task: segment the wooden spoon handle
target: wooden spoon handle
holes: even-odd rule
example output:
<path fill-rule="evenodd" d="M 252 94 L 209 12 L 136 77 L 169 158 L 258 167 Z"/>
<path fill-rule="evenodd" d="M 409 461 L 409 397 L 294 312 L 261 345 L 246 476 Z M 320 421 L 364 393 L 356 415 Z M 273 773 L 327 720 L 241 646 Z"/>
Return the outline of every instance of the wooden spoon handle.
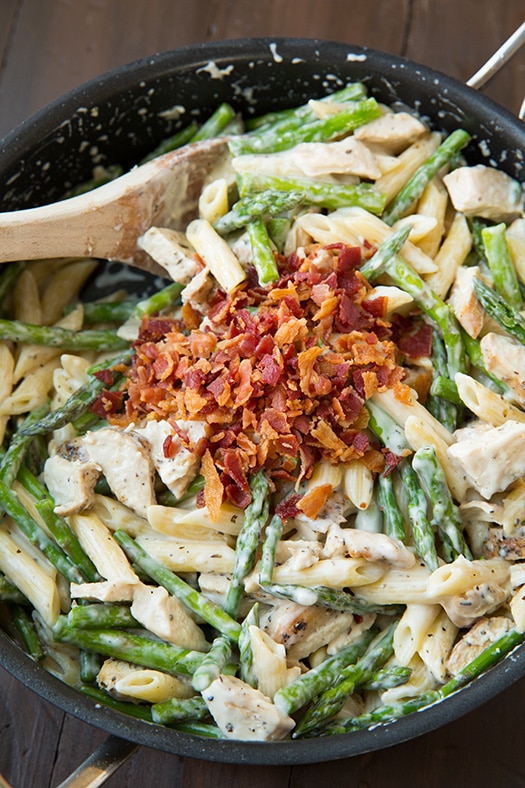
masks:
<path fill-rule="evenodd" d="M 151 226 L 184 226 L 196 213 L 199 195 L 205 182 L 225 158 L 227 151 L 226 141 L 218 138 L 187 146 L 159 157 L 92 191 L 75 197 L 45 206 L 0 214 L 0 263 L 12 261 L 75 256 L 86 256 L 119 261 L 157 272 L 159 268 L 137 245 L 138 239 Z"/>

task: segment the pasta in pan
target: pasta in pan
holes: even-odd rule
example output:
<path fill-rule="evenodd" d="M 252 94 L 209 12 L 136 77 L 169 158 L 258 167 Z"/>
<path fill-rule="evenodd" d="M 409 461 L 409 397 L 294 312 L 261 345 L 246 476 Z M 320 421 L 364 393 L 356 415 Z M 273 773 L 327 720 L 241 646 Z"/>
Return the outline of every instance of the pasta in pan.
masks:
<path fill-rule="evenodd" d="M 80 302 L 80 293 L 97 262 L 71 259 L 19 264 L 18 280 L 4 301 L 0 332 L 2 460 L 0 464 L 0 595 L 15 633 L 36 660 L 84 693 L 151 721 L 214 737 L 266 740 L 334 735 L 386 722 L 443 699 L 521 642 L 525 632 L 525 468 L 521 451 L 525 434 L 525 254 L 522 186 L 501 171 L 464 159 L 470 136 L 460 128 L 447 136 L 411 114 L 380 105 L 357 83 L 293 110 L 225 127 L 229 151 L 223 174 L 203 188 L 197 215 L 184 231 L 152 226 L 139 242 L 172 281 L 146 298 L 119 291 L 95 302 Z"/>

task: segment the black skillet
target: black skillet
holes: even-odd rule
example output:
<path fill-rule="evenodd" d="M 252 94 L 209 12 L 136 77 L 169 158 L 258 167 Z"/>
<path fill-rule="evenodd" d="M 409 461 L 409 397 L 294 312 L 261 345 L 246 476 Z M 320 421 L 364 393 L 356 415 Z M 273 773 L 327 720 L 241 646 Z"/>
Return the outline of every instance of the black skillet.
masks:
<path fill-rule="evenodd" d="M 353 80 L 362 80 L 376 99 L 389 104 L 400 103 L 416 110 L 435 127 L 449 131 L 462 126 L 474 136 L 466 154 L 471 162 L 492 163 L 525 182 L 525 126 L 509 112 L 475 90 L 447 76 L 410 61 L 370 49 L 339 43 L 307 39 L 247 39 L 192 46 L 147 58 L 115 70 L 68 93 L 18 127 L 0 145 L 0 211 L 25 208 L 57 200 L 69 187 L 90 177 L 93 165 L 119 163 L 129 168 L 178 127 L 193 118 L 205 119 L 222 100 L 232 104 L 246 116 L 299 104 L 332 91 Z M 130 742 L 188 757 L 234 763 L 287 765 L 341 759 L 401 743 L 451 722 L 501 692 L 525 674 L 525 644 L 468 686 L 441 703 L 390 724 L 368 730 L 324 739 L 270 743 L 209 740 L 133 719 L 99 705 L 59 681 L 36 664 L 0 628 L 0 664 L 41 697 L 86 722 L 113 734 L 109 741 L 123 754 L 131 752 Z"/>

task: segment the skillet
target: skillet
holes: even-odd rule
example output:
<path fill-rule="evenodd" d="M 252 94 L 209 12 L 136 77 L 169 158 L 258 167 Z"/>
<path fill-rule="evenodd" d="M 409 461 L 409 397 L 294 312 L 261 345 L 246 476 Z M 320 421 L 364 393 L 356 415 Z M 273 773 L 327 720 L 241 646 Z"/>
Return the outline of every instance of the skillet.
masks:
<path fill-rule="evenodd" d="M 348 81 L 362 80 L 377 100 L 414 109 L 434 127 L 449 132 L 461 126 L 473 136 L 465 153 L 470 163 L 483 162 L 498 166 L 519 180 L 525 181 L 525 126 L 516 117 L 479 92 L 443 74 L 413 62 L 367 48 L 341 43 L 311 39 L 257 38 L 196 45 L 142 59 L 80 86 L 21 124 L 0 143 L 0 179 L 4 186 L 0 198 L 0 211 L 32 207 L 59 199 L 70 187 L 89 178 L 94 164 L 132 166 L 175 130 L 193 118 L 206 119 L 221 101 L 227 101 L 246 116 L 300 104 L 339 88 Z M 187 757 L 233 763 L 288 765 L 340 759 L 395 745 L 438 728 L 472 710 L 525 675 L 525 644 L 468 686 L 440 703 L 398 721 L 360 732 L 320 739 L 271 743 L 227 741 L 205 739 L 124 716 L 85 697 L 47 673 L 27 657 L 0 626 L 0 664 L 40 696 L 82 720 L 124 740 L 121 756 L 139 744 Z"/>

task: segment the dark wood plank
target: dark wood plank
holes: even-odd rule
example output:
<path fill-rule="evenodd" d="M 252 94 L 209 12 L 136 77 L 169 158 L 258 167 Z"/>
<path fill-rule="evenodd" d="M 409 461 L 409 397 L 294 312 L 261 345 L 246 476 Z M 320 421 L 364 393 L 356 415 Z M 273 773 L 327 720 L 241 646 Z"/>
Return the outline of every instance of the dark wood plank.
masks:
<path fill-rule="evenodd" d="M 465 81 L 523 20 L 523 0 L 495 3 L 491 0 L 384 0 L 380 3 L 367 0 L 301 0 L 300 4 L 282 0 L 194 0 L 190 3 L 179 0 L 75 0 L 0 0 L 0 136 L 24 118 L 75 85 L 116 66 L 150 54 L 202 41 L 249 36 L 299 36 L 345 41 L 401 54 Z M 264 788 L 315 788 L 326 783 L 395 788 L 411 784 L 431 788 L 472 784 L 482 788 L 504 785 L 513 788 L 525 784 L 525 763 L 517 714 L 525 700 L 525 679 L 494 700 L 458 721 L 414 741 L 387 750 L 333 763 L 292 767 L 258 767 L 211 764 L 143 748 L 106 783 L 111 788 L 139 785 L 182 785 L 186 788 L 214 788 L 218 785 Z M 57 710 L 0 670 L 0 771 L 17 788 L 55 786 L 105 739 L 104 733 Z M 520 53 L 486 91 L 507 108 L 516 111 L 523 99 L 525 55 Z"/>
<path fill-rule="evenodd" d="M 407 37 L 406 56 L 451 75 L 465 82 L 476 72 L 524 20 L 524 8 L 521 2 L 494 3 L 490 0 L 461 0 L 457 2 L 424 3 L 414 2 L 411 22 Z M 487 87 L 484 92 L 505 107 L 517 113 L 525 94 L 524 70 L 525 66 L 525 53 L 522 49 L 502 70 Z"/>

